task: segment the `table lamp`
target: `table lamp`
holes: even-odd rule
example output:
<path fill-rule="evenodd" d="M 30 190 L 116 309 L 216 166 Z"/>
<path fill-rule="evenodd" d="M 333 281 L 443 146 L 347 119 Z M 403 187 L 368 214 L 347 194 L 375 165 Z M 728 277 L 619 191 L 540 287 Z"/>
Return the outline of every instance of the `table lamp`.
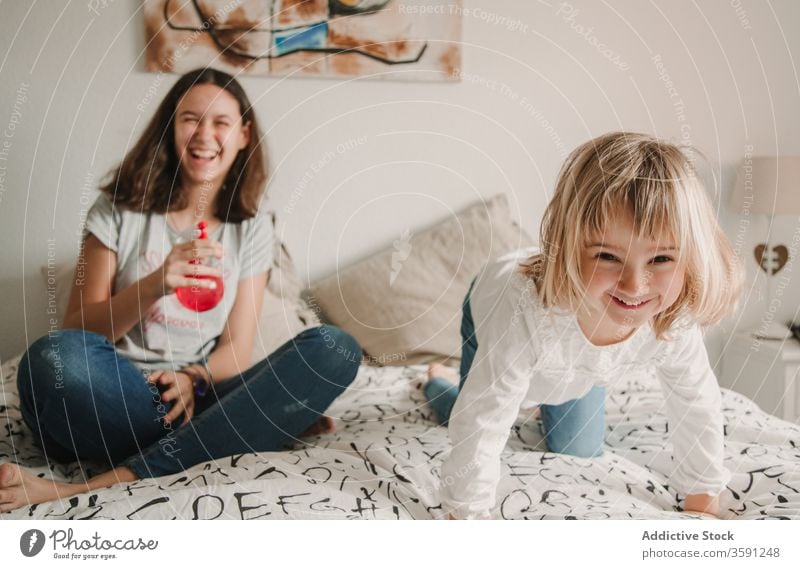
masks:
<path fill-rule="evenodd" d="M 769 221 L 766 242 L 758 244 L 754 250 L 754 258 L 760 269 L 766 273 L 767 307 L 771 306 L 773 277 L 781 271 L 789 260 L 789 250 L 785 244 L 777 243 L 773 235 L 774 219 L 776 215 L 800 215 L 800 156 L 764 156 L 745 158 L 739 168 L 736 184 L 731 199 L 731 206 L 737 213 L 768 215 Z M 791 330 L 785 325 L 765 318 L 765 322 L 753 331 L 753 335 L 763 338 L 774 339 L 785 339 L 791 336 Z"/>

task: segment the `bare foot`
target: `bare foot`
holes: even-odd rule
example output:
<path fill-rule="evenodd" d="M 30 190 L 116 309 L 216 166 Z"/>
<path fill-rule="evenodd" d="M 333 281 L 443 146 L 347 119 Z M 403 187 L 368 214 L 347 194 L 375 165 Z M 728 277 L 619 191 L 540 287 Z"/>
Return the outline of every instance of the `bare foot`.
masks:
<path fill-rule="evenodd" d="M 299 436 L 301 437 L 312 436 L 317 435 L 333 433 L 336 429 L 335 422 L 333 418 L 323 415 L 321 415 L 314 424 L 313 424 Z"/>
<path fill-rule="evenodd" d="M 459 385 L 460 381 L 459 375 L 455 370 L 440 363 L 431 363 L 428 368 L 427 375 L 429 380 L 435 377 L 443 378 L 454 385 Z M 421 389 L 426 385 L 427 381 L 423 381 L 416 384 L 416 388 Z"/>
<path fill-rule="evenodd" d="M 7 463 L 0 465 L 0 512 L 8 512 L 30 504 L 37 504 L 80 493 L 81 490 L 75 491 L 78 486 L 38 477 L 16 464 Z M 84 484 L 82 491 L 86 489 Z"/>
<path fill-rule="evenodd" d="M 458 386 L 460 378 L 458 372 L 451 368 L 440 363 L 434 363 L 429 365 L 428 370 L 428 378 L 439 377 L 444 379 Z"/>
<path fill-rule="evenodd" d="M 8 463 L 0 465 L 0 513 L 8 512 L 29 505 L 38 504 L 68 497 L 94 490 L 111 486 L 115 484 L 137 480 L 138 476 L 126 467 L 122 466 L 96 476 L 85 483 L 66 483 L 38 477 L 16 464 Z"/>

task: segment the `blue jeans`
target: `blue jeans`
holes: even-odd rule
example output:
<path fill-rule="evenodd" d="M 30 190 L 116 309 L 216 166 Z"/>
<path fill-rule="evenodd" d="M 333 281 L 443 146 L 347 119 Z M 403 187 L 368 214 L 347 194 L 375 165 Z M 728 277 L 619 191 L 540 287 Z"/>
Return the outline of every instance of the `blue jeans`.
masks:
<path fill-rule="evenodd" d="M 20 363 L 17 377 L 22 417 L 49 458 L 61 461 L 85 459 L 129 468 L 141 478 L 154 477 L 178 472 L 199 463 L 241 453 L 281 450 L 312 425 L 355 378 L 361 359 L 361 346 L 349 335 L 334 326 L 323 326 L 304 331 L 263 360 L 239 375 L 217 383 L 202 397 L 196 398 L 194 418 L 181 427 L 182 417 L 167 427 L 162 420 L 173 404 L 162 402 L 158 388 L 147 383 L 145 373 L 116 351 L 106 336 L 83 330 L 68 329 L 40 338 L 30 346 Z"/>
<path fill-rule="evenodd" d="M 540 405 L 546 445 L 551 452 L 583 457 L 594 457 L 602 454 L 605 428 L 605 388 L 595 386 L 584 397 L 556 405 Z M 425 386 L 425 395 L 441 424 L 446 425 L 461 388 L 466 382 L 478 345 L 470 305 L 470 297 L 474 283 L 474 279 L 462 304 L 462 320 L 461 324 L 462 352 L 460 368 L 460 382 L 458 388 L 443 378 L 432 378 Z"/>

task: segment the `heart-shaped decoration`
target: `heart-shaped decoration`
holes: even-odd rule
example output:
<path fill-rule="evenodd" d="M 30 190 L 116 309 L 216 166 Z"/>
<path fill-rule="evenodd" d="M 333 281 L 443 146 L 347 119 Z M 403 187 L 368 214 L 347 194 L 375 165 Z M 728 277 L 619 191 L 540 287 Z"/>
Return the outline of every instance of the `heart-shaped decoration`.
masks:
<path fill-rule="evenodd" d="M 773 275 L 780 271 L 784 267 L 788 260 L 789 254 L 787 247 L 783 245 L 774 246 L 771 250 L 767 250 L 766 244 L 760 244 L 755 247 L 754 252 L 756 260 L 759 265 L 765 273 Z M 770 268 L 772 269 L 770 273 Z"/>

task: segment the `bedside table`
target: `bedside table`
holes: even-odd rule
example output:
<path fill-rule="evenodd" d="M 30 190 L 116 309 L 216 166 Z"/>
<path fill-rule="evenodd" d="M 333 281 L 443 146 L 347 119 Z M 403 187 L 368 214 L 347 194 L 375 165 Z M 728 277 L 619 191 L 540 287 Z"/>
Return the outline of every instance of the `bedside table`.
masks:
<path fill-rule="evenodd" d="M 720 386 L 736 391 L 752 399 L 762 410 L 788 421 L 800 424 L 800 342 L 792 337 L 785 341 L 756 339 L 746 332 L 734 334 L 723 353 L 722 372 L 718 379 Z"/>

